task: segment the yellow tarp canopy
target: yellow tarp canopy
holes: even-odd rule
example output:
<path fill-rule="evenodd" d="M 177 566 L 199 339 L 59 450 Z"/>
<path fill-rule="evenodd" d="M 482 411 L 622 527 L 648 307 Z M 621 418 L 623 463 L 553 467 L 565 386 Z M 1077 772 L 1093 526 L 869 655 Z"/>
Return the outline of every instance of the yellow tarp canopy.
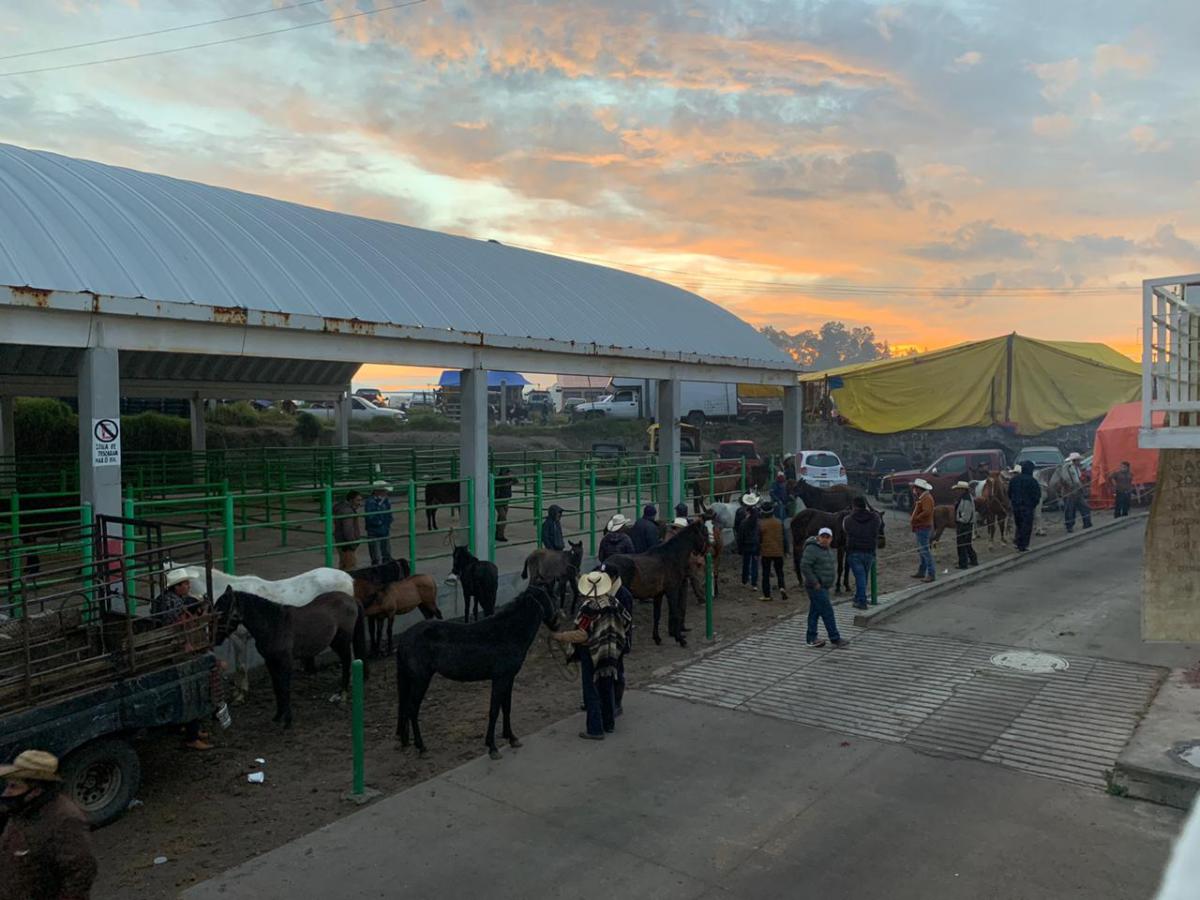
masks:
<path fill-rule="evenodd" d="M 801 376 L 803 384 L 827 383 L 837 412 L 859 430 L 875 433 L 978 427 L 1009 423 L 1022 435 L 1036 435 L 1060 426 L 1088 422 L 1105 414 L 1113 405 L 1141 399 L 1140 365 L 1103 344 L 1038 340 L 1014 334 L 965 344 L 913 356 L 845 366 Z"/>
<path fill-rule="evenodd" d="M 737 395 L 742 398 L 749 399 L 759 399 L 782 398 L 783 394 L 783 388 L 778 386 L 743 383 L 737 383 Z"/>

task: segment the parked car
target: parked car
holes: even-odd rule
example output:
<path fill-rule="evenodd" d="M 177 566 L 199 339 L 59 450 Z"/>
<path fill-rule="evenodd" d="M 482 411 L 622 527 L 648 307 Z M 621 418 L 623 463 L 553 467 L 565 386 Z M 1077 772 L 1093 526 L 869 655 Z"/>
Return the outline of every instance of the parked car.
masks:
<path fill-rule="evenodd" d="M 848 484 L 847 472 L 840 458 L 836 453 L 826 450 L 800 451 L 800 457 L 797 461 L 797 477 L 802 478 L 809 483 L 822 488 Z"/>
<path fill-rule="evenodd" d="M 376 406 L 386 408 L 389 403 L 389 399 L 381 390 L 373 388 L 359 388 L 354 392 L 354 396 L 360 397 Z"/>
<path fill-rule="evenodd" d="M 406 420 L 406 413 L 400 410 L 395 410 L 377 406 L 361 397 L 356 395 L 350 397 L 351 407 L 351 423 L 365 423 L 377 417 L 393 418 L 399 421 Z M 306 410 L 319 418 L 335 420 L 337 415 L 337 404 L 331 401 L 321 401 L 309 405 Z"/>
<path fill-rule="evenodd" d="M 1058 447 L 1050 446 L 1033 446 L 1023 448 L 1018 452 L 1014 460 L 1014 465 L 1019 465 L 1028 459 L 1034 463 L 1035 469 L 1052 468 L 1061 465 L 1065 459 L 1064 455 Z"/>
<path fill-rule="evenodd" d="M 922 478 L 932 484 L 935 501 L 939 503 L 950 503 L 954 500 L 953 485 L 961 480 L 971 480 L 991 471 L 1001 471 L 1009 467 L 1003 449 L 979 449 L 978 450 L 956 451 L 944 454 L 923 470 L 898 471 L 882 477 L 879 491 L 881 496 L 891 497 L 896 507 L 901 510 L 909 510 L 912 506 L 911 484 L 918 478 Z"/>
<path fill-rule="evenodd" d="M 864 467 L 859 471 L 854 473 L 858 482 L 862 484 L 870 496 L 878 498 L 883 477 L 898 471 L 913 469 L 913 463 L 905 454 L 898 452 L 881 452 L 864 458 Z"/>
<path fill-rule="evenodd" d="M 714 474 L 731 474 L 740 473 L 742 469 L 742 461 L 744 458 L 747 473 L 756 466 L 762 465 L 765 461 L 760 455 L 754 442 L 750 440 L 726 440 L 719 442 L 717 450 L 717 460 L 714 466 Z"/>

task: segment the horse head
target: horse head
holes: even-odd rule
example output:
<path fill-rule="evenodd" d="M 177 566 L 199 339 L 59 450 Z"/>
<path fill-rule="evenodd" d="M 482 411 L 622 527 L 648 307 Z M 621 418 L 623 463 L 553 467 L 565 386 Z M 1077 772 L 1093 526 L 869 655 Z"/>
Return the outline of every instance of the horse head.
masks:
<path fill-rule="evenodd" d="M 466 545 L 455 545 L 452 554 L 452 575 L 461 576 L 469 565 L 472 559 L 469 549 Z"/>
<path fill-rule="evenodd" d="M 691 553 L 698 555 L 704 554 L 708 548 L 709 534 L 704 520 L 698 519 L 690 523 L 686 528 L 682 529 L 676 537 L 687 541 Z"/>
<path fill-rule="evenodd" d="M 582 541 L 577 542 L 569 541 L 568 543 L 569 549 L 567 553 L 569 564 L 577 573 L 582 565 L 583 545 Z"/>
<path fill-rule="evenodd" d="M 537 604 L 543 624 L 552 631 L 558 630 L 563 616 L 562 611 L 557 608 L 549 592 L 543 587 L 539 585 L 530 585 L 520 596 L 530 599 Z"/>
<path fill-rule="evenodd" d="M 235 591 L 232 585 L 228 585 L 225 590 L 217 599 L 214 605 L 216 624 L 216 642 L 220 644 L 242 624 L 242 605 L 240 593 Z"/>

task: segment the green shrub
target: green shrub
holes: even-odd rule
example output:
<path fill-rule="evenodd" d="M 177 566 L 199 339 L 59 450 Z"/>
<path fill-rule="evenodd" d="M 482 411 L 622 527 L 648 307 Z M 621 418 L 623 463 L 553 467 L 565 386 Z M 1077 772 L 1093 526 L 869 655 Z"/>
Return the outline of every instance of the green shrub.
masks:
<path fill-rule="evenodd" d="M 190 422 L 183 418 L 150 411 L 121 418 L 123 449 L 131 451 L 185 451 L 190 449 Z"/>
<path fill-rule="evenodd" d="M 21 456 L 77 454 L 79 442 L 77 414 L 66 404 L 56 399 L 48 398 L 17 398 L 14 407 L 14 420 L 15 442 Z"/>
<path fill-rule="evenodd" d="M 401 421 L 397 417 L 389 416 L 374 416 L 366 423 L 366 430 L 374 432 L 396 432 L 401 430 L 403 426 Z"/>
<path fill-rule="evenodd" d="M 258 426 L 261 421 L 260 415 L 248 401 L 240 401 L 230 404 L 218 404 L 206 417 L 207 421 L 220 425 L 230 426 L 253 427 Z"/>
<path fill-rule="evenodd" d="M 294 430 L 296 437 L 305 443 L 314 443 L 318 441 L 322 432 L 321 422 L 311 413 L 302 411 L 297 415 Z"/>
<path fill-rule="evenodd" d="M 405 426 L 407 430 L 433 432 L 455 432 L 459 430 L 458 423 L 440 414 L 431 412 L 414 412 L 409 415 Z"/>

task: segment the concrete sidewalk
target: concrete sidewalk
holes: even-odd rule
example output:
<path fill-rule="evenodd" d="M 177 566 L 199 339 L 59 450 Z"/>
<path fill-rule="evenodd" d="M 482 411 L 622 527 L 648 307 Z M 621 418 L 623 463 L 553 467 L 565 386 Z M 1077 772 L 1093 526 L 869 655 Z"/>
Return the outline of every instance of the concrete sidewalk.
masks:
<path fill-rule="evenodd" d="M 187 891 L 189 900 L 223 898 L 368 897 L 613 898 L 813 897 L 924 900 L 931 898 L 1125 898 L 1151 895 L 1181 817 L 1167 808 L 1122 802 L 1101 792 L 1012 772 L 984 763 L 922 755 L 900 746 L 852 738 L 797 724 L 631 691 L 618 734 L 599 744 L 578 740 L 578 715 L 526 738 L 526 746 L 495 763 L 484 757 L 395 795 Z"/>

